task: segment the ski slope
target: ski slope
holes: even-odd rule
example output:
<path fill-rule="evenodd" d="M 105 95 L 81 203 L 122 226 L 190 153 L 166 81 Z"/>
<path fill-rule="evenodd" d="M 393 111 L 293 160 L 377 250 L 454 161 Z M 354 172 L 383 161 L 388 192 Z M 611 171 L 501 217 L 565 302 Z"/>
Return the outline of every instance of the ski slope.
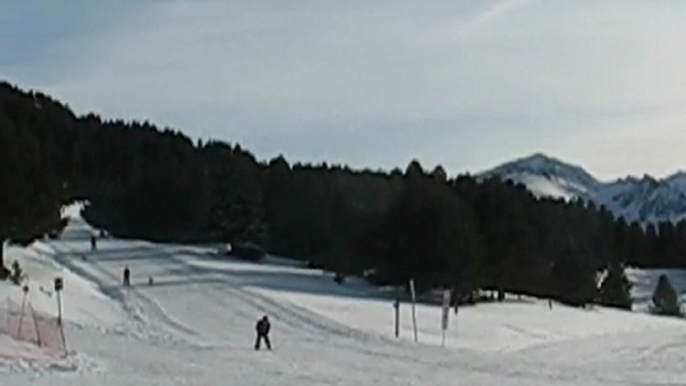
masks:
<path fill-rule="evenodd" d="M 401 304 L 401 340 L 393 339 L 393 300 L 358 279 L 339 286 L 322 271 L 308 270 L 288 260 L 270 258 L 258 265 L 216 255 L 214 249 L 113 239 L 100 240 L 97 251 L 90 252 L 89 237 L 92 230 L 79 216 L 75 207 L 65 213 L 71 220 L 60 240 L 40 241 L 26 249 L 9 247 L 8 260 L 18 259 L 30 276 L 32 304 L 46 312 L 55 312 L 55 299 L 50 290 L 55 274 L 65 277 L 65 321 L 70 354 L 59 359 L 0 335 L 0 385 L 281 385 L 575 385 L 686 385 L 683 363 L 686 359 L 686 324 L 679 320 L 597 308 L 585 311 L 556 305 L 549 311 L 547 302 L 528 299 L 463 308 L 451 319 L 446 348 L 440 347 L 440 308 L 421 304 L 417 310 L 420 344 L 413 343 L 409 304 Z M 253 351 L 255 321 L 264 314 L 271 316 L 274 351 Z M 22 297 L 19 288 L 0 282 L 0 297 Z M 121 287 L 121 273 L 126 264 L 132 269 L 132 288 Z"/>

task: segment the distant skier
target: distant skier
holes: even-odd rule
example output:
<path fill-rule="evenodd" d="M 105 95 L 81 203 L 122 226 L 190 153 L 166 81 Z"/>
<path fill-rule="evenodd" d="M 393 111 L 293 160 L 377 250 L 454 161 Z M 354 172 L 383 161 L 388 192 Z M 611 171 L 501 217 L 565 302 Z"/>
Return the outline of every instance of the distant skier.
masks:
<path fill-rule="evenodd" d="M 130 286 L 130 268 L 129 270 L 128 266 L 125 266 L 123 273 L 123 284 L 126 286 Z"/>
<path fill-rule="evenodd" d="M 97 240 L 95 235 L 91 235 L 90 241 L 91 245 L 91 251 L 95 251 L 97 248 Z"/>
<path fill-rule="evenodd" d="M 266 315 L 258 321 L 256 325 L 257 339 L 255 345 L 255 350 L 259 350 L 261 341 L 263 339 L 269 351 L 271 350 L 271 346 L 268 334 L 270 330 L 270 323 L 268 318 Z"/>

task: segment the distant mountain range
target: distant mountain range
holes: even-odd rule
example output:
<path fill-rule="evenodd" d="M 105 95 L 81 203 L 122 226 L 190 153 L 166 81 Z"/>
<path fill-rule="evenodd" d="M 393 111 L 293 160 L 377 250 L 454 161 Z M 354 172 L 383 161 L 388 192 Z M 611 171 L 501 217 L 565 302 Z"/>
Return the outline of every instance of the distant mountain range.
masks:
<path fill-rule="evenodd" d="M 478 175 L 479 178 L 497 177 L 523 184 L 536 196 L 559 198 L 567 200 L 580 199 L 591 201 L 597 205 L 603 205 L 617 217 L 623 217 L 629 221 L 637 221 L 645 224 L 666 221 L 677 222 L 686 219 L 686 173 L 680 172 L 664 179 L 656 179 L 648 175 L 641 178 L 629 177 L 610 182 L 601 182 L 582 168 L 542 154 L 536 154 L 510 162 Z"/>

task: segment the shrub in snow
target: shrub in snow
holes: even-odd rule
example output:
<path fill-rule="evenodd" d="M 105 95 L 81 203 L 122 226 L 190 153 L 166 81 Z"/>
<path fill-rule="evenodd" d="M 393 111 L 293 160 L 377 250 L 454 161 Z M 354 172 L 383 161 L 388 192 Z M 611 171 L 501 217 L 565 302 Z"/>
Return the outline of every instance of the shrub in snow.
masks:
<path fill-rule="evenodd" d="M 681 311 L 678 296 L 667 276 L 662 274 L 659 278 L 653 297 L 653 312 L 662 315 L 672 315 L 677 316 L 681 315 Z"/>
<path fill-rule="evenodd" d="M 258 261 L 265 256 L 265 252 L 262 247 L 253 243 L 248 242 L 244 243 L 240 243 L 233 246 L 232 252 L 235 257 L 247 260 L 254 261 Z"/>

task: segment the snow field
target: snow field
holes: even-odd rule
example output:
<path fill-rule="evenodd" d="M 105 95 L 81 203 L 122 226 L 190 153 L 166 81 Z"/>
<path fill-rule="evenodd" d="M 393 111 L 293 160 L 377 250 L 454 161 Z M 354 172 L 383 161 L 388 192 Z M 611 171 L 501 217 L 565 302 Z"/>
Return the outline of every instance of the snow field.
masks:
<path fill-rule="evenodd" d="M 495 385 L 665 385 L 686 384 L 682 369 L 686 356 L 686 325 L 680 320 L 599 308 L 580 310 L 555 304 L 551 312 L 546 301 L 527 299 L 461 308 L 456 320 L 452 312 L 446 348 L 440 348 L 440 307 L 420 304 L 417 309 L 420 345 L 412 342 L 410 307 L 406 302 L 401 305 L 401 340 L 393 339 L 393 299 L 360 280 L 353 279 L 340 286 L 321 271 L 305 269 L 290 261 L 272 258 L 258 265 L 216 255 L 214 249 L 113 239 L 100 240 L 98 250 L 90 252 L 90 228 L 72 208 L 71 221 L 61 239 L 39 242 L 28 248 L 9 248 L 9 260 L 18 258 L 28 273 L 33 287 L 51 288 L 55 274 L 65 277 L 65 311 L 67 339 L 73 353 L 65 360 L 46 357 L 34 348 L 0 338 L 0 384 L 17 385 L 280 385 Z M 264 314 L 271 316 L 274 352 L 254 352 L 254 323 Z M 54 300 L 49 291 L 31 290 L 32 302 L 46 312 L 54 312 Z M 21 296 L 19 288 L 0 282 L 0 298 Z M 126 264 L 132 269 L 132 288 L 121 287 L 121 272 Z M 153 277 L 155 285 L 148 285 L 148 277 Z"/>

